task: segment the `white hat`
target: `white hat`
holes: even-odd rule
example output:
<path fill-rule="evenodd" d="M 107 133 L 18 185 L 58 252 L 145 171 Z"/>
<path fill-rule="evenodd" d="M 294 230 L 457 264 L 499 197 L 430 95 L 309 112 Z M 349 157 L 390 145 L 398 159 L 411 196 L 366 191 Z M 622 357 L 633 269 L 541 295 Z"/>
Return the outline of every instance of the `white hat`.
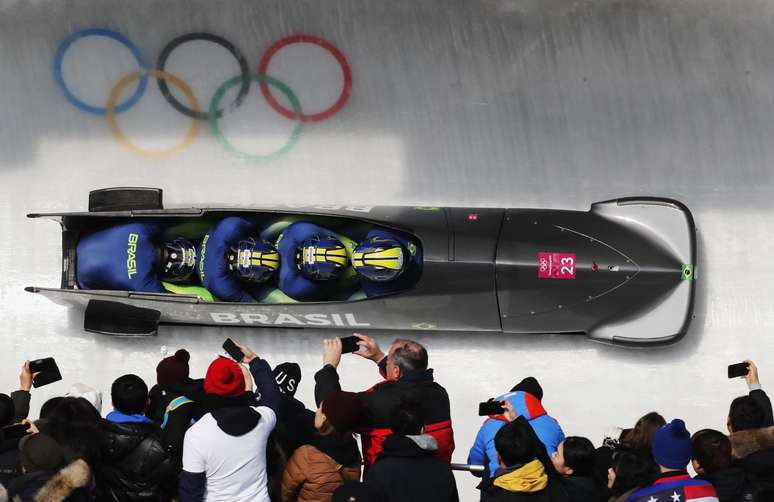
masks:
<path fill-rule="evenodd" d="M 96 408 L 95 409 L 101 414 L 102 412 L 102 393 L 99 391 L 85 384 L 79 383 L 75 383 L 64 397 L 80 397 L 85 399 Z"/>

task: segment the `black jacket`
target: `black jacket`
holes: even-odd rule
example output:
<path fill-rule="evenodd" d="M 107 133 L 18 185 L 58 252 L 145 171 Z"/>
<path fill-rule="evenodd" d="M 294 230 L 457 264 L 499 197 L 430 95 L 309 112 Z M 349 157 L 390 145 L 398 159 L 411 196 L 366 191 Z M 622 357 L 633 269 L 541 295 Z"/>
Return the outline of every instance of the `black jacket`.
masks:
<path fill-rule="evenodd" d="M 82 460 L 78 460 L 59 471 L 43 471 L 26 474 L 15 479 L 8 488 L 8 499 L 24 502 L 35 502 L 40 500 L 74 502 L 88 502 L 92 499 L 89 493 L 89 486 L 91 479 L 91 475 L 88 465 Z"/>
<path fill-rule="evenodd" d="M 299 446 L 309 443 L 315 436 L 314 419 L 315 413 L 305 407 L 303 403 L 291 396 L 283 395 L 280 402 L 280 411 L 278 421 L 276 426 L 272 433 L 272 437 L 289 460 L 293 453 Z"/>
<path fill-rule="evenodd" d="M 591 477 L 569 476 L 561 479 L 562 488 L 572 502 L 598 502 L 604 498 L 606 494 L 602 487 Z"/>
<path fill-rule="evenodd" d="M 448 464 L 436 458 L 437 443 L 433 437 L 428 435 L 416 436 L 407 436 L 391 435 L 384 441 L 382 451 L 366 477 L 366 484 L 380 493 L 380 502 L 455 502 L 459 501 L 455 480 Z"/>
<path fill-rule="evenodd" d="M 15 478 L 21 475 L 20 460 L 18 446 L 17 442 L 17 447 L 0 452 L 0 485 L 8 487 Z"/>
<path fill-rule="evenodd" d="M 756 489 L 755 485 L 749 478 L 743 469 L 738 467 L 731 467 L 711 473 L 704 473 L 695 477 L 709 482 L 714 486 L 720 502 L 748 502 L 752 500 Z"/>
<path fill-rule="evenodd" d="M 166 448 L 177 462 L 182 462 L 182 453 L 185 434 L 192 423 L 202 417 L 206 412 L 200 403 L 196 401 L 196 397 L 204 393 L 203 388 L 203 380 L 192 380 L 186 384 L 164 386 L 156 385 L 150 389 L 149 396 L 150 402 L 146 416 L 162 428 L 162 439 Z M 178 398 L 185 398 L 181 401 L 169 405 Z"/>
<path fill-rule="evenodd" d="M 29 391 L 23 390 L 18 390 L 11 393 L 11 397 L 14 405 L 14 422 L 17 423 L 27 418 L 29 414 L 31 396 Z"/>
<path fill-rule="evenodd" d="M 455 446 L 450 411 L 449 399 L 446 390 L 434 380 L 432 369 L 407 374 L 397 381 L 384 381 L 375 385 L 367 391 L 357 393 L 364 409 L 356 431 L 360 434 L 366 469 L 375 461 L 381 451 L 382 443 L 391 433 L 390 424 L 394 411 L 404 399 L 410 399 L 420 404 L 419 414 L 425 425 L 425 433 L 434 437 L 438 443 L 437 457 L 449 463 Z M 330 365 L 326 365 L 315 374 L 315 398 L 318 406 L 330 392 L 341 390 L 337 370 Z M 381 374 L 385 375 L 383 359 L 379 366 Z"/>
<path fill-rule="evenodd" d="M 101 421 L 101 434 L 102 464 L 97 474 L 99 488 L 101 495 L 100 500 L 120 502 L 149 501 L 169 501 L 175 490 L 176 477 L 180 470 L 180 466 L 167 451 L 162 440 L 161 431 L 157 425 L 149 423 L 115 423 L 105 420 Z"/>

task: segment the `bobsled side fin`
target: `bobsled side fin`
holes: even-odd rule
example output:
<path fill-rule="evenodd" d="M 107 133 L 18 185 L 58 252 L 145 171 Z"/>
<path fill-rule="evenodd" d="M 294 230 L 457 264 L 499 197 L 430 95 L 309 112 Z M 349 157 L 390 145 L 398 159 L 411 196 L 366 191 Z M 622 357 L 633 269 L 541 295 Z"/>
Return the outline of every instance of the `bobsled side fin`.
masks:
<path fill-rule="evenodd" d="M 98 300 L 89 300 L 84 317 L 84 329 L 89 332 L 114 336 L 156 336 L 160 317 L 160 311 L 132 306 L 117 302 Z"/>
<path fill-rule="evenodd" d="M 158 210 L 163 209 L 163 193 L 162 189 L 156 188 L 134 187 L 112 187 L 91 191 L 89 195 L 89 212 L 96 212 L 136 210 Z"/>

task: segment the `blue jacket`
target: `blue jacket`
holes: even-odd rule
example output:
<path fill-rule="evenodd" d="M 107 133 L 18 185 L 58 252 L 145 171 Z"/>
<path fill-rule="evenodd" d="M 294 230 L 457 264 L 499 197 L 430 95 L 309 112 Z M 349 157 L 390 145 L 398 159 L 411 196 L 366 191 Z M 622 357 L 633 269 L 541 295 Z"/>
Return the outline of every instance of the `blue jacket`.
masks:
<path fill-rule="evenodd" d="M 538 437 L 546 448 L 548 455 L 551 456 L 557 449 L 559 444 L 564 440 L 565 436 L 558 422 L 552 417 L 548 415 L 539 400 L 531 394 L 521 391 L 515 391 L 500 396 L 495 399 L 501 401 L 507 399 L 513 406 L 515 413 L 527 419 Z M 488 417 L 482 425 L 470 450 L 468 458 L 468 464 L 485 465 L 484 477 L 492 477 L 493 473 L 500 467 L 497 458 L 494 439 L 496 434 L 507 422 L 503 415 Z"/>

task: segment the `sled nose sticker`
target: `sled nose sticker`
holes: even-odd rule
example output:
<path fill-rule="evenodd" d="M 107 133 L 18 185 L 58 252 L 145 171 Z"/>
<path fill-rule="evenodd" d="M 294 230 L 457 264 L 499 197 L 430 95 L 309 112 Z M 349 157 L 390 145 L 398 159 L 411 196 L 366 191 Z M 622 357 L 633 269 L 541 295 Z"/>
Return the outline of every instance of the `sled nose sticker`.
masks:
<path fill-rule="evenodd" d="M 568 253 L 560 253 L 538 252 L 538 279 L 555 279 L 574 280 L 576 277 L 576 262 L 577 264 L 576 254 Z"/>

